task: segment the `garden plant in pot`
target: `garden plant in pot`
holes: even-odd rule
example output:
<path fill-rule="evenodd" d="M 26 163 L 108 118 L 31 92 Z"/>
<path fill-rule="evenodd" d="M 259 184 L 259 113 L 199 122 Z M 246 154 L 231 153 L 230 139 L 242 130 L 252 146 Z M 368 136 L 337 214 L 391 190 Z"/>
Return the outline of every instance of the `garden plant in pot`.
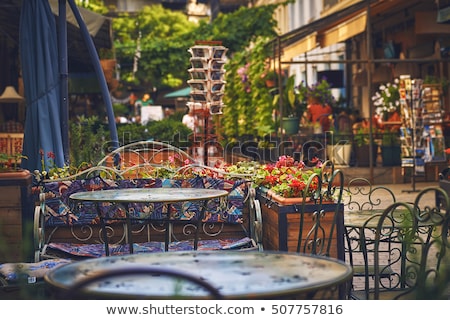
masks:
<path fill-rule="evenodd" d="M 336 105 L 335 99 L 331 92 L 330 84 L 328 83 L 326 79 L 322 79 L 321 81 L 312 85 L 307 88 L 306 93 L 308 105 L 307 106 L 307 120 L 310 121 L 314 128 L 314 134 L 321 134 L 326 132 L 332 130 L 332 124 L 333 110 Z"/>
<path fill-rule="evenodd" d="M 281 118 L 282 122 L 282 132 L 287 135 L 297 134 L 299 130 L 300 119 L 306 109 L 306 94 L 307 90 L 302 81 L 301 85 L 295 85 L 295 76 L 293 75 L 286 78 L 282 87 L 280 88 L 273 89 L 274 96 L 273 103 L 275 110 L 282 110 Z"/>
<path fill-rule="evenodd" d="M 397 166 L 401 165 L 401 146 L 399 134 L 397 131 L 393 131 L 385 130 L 383 133 L 381 149 L 382 159 L 382 166 Z"/>
<path fill-rule="evenodd" d="M 273 88 L 277 86 L 278 82 L 278 73 L 273 70 L 269 70 L 264 76 L 265 83 L 267 88 Z"/>
<path fill-rule="evenodd" d="M 378 145 L 375 143 L 374 138 L 375 132 L 373 132 L 372 137 L 372 144 L 371 143 L 371 138 L 369 133 L 369 128 L 364 127 L 360 127 L 354 135 L 355 154 L 356 162 L 356 166 L 361 167 L 370 167 L 370 149 L 372 145 L 372 165 L 376 167 L 376 162 L 378 149 Z"/>
<path fill-rule="evenodd" d="M 20 167 L 21 159 L 23 159 L 27 157 L 19 153 L 13 154 L 4 153 L 0 153 L 0 173 L 11 172 L 16 172 L 24 170 Z"/>

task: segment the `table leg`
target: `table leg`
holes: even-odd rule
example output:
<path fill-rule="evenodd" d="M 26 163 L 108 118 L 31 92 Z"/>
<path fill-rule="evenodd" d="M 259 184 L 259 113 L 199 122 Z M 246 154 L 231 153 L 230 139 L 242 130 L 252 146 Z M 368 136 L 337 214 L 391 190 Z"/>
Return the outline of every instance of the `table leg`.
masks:
<path fill-rule="evenodd" d="M 169 243 L 171 242 L 172 224 L 170 220 L 171 218 L 171 204 L 167 204 L 167 213 L 168 219 L 166 220 L 165 227 L 166 231 L 165 232 L 165 250 L 166 252 L 169 251 Z"/>
<path fill-rule="evenodd" d="M 130 254 L 133 254 L 134 252 L 132 234 L 132 227 L 131 220 L 129 212 L 129 203 L 127 203 L 125 207 L 126 213 L 126 217 L 127 235 L 127 240 L 129 244 L 129 250 Z"/>
<path fill-rule="evenodd" d="M 97 201 L 96 205 L 97 211 L 100 218 L 100 222 L 102 230 L 102 235 L 104 243 L 105 251 L 105 255 L 108 256 L 110 255 L 109 248 L 108 238 L 107 231 L 106 227 L 105 220 L 100 210 L 99 204 Z"/>
<path fill-rule="evenodd" d="M 199 234 L 201 226 L 202 221 L 205 217 L 205 214 L 207 206 L 208 200 L 204 200 L 203 203 L 201 210 L 201 212 L 199 218 L 197 219 L 197 223 L 195 236 L 194 241 L 194 250 L 197 250 L 198 248 Z"/>

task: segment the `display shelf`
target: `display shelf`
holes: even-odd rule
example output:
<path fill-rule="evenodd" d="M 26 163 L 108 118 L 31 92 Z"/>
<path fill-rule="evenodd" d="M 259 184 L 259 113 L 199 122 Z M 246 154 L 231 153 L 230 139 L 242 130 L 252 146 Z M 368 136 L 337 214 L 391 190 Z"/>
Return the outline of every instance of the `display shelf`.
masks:
<path fill-rule="evenodd" d="M 419 191 L 415 189 L 415 177 L 423 177 L 427 175 L 427 164 L 438 161 L 445 160 L 445 141 L 443 133 L 442 89 L 440 85 L 436 84 L 424 84 L 422 79 L 416 79 L 412 80 L 407 76 L 401 76 L 399 89 L 400 97 L 400 102 L 402 109 L 402 126 L 400 132 L 402 147 L 402 169 L 411 171 L 411 178 L 413 189 L 408 191 Z"/>
<path fill-rule="evenodd" d="M 208 164 L 208 156 L 209 150 L 218 144 L 214 128 L 215 123 L 211 117 L 215 115 L 221 115 L 225 106 L 222 101 L 224 93 L 225 85 L 224 77 L 225 75 L 224 65 L 226 61 L 227 48 L 220 45 L 216 42 L 200 42 L 187 50 L 191 55 L 190 61 L 192 66 L 188 71 L 191 78 L 187 82 L 191 89 L 189 102 L 188 100 L 187 107 L 192 110 L 202 125 L 200 132 L 195 133 L 194 142 L 195 148 L 205 164 Z M 208 148 L 207 152 L 204 151 Z"/>

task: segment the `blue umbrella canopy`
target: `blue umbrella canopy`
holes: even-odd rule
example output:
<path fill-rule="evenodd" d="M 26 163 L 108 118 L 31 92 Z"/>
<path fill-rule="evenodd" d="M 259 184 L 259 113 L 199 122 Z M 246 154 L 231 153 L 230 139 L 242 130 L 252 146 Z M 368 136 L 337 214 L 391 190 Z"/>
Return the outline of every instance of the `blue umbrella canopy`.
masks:
<path fill-rule="evenodd" d="M 60 88 L 58 64 L 58 44 L 55 19 L 48 2 L 40 0 L 28 0 L 23 2 L 20 23 L 20 53 L 26 101 L 26 116 L 23 149 L 23 155 L 28 158 L 22 160 L 22 167 L 31 171 L 38 170 L 48 170 L 49 166 L 55 165 L 61 168 L 64 164 L 64 159 L 59 102 L 60 102 Z M 45 163 L 45 169 L 41 164 Z"/>

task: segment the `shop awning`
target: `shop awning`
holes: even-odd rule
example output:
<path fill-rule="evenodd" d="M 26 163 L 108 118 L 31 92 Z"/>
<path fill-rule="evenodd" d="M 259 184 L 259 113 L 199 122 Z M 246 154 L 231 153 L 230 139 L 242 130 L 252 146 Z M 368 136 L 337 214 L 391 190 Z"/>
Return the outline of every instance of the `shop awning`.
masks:
<path fill-rule="evenodd" d="M 316 20 L 310 23 L 283 35 L 273 42 L 275 48 L 279 44 L 282 54 L 283 61 L 288 61 L 298 55 L 311 50 L 315 48 L 318 42 L 323 47 L 338 42 L 343 41 L 364 31 L 366 26 L 367 1 L 360 1 L 338 11 Z M 370 4 L 378 2 L 376 0 L 370 0 Z"/>
<path fill-rule="evenodd" d="M 363 11 L 363 12 L 334 27 L 322 32 L 321 31 L 320 44 L 321 47 L 326 47 L 332 45 L 336 43 L 342 42 L 365 31 L 366 27 L 367 15 L 367 11 Z"/>
<path fill-rule="evenodd" d="M 290 46 L 287 47 L 283 49 L 282 60 L 286 61 L 290 60 L 295 57 L 302 53 L 307 52 L 313 49 L 317 46 L 317 32 L 313 32 L 313 33 L 305 37 L 299 41 Z"/>

